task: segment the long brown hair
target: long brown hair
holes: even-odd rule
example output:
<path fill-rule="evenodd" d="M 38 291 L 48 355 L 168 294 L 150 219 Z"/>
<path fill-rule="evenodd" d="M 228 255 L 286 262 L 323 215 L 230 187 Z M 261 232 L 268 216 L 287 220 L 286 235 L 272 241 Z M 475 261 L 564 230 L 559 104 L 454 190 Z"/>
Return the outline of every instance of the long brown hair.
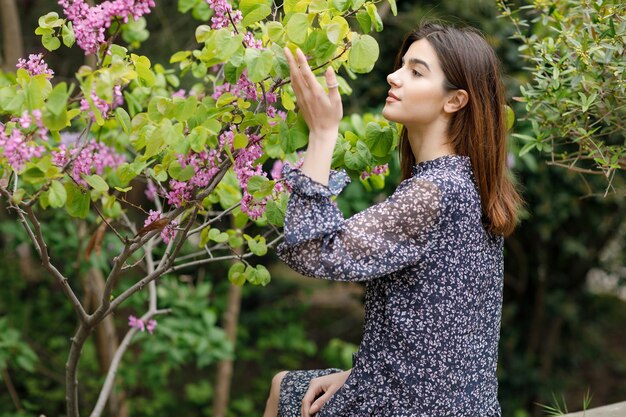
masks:
<path fill-rule="evenodd" d="M 522 204 L 522 200 L 512 181 L 507 164 L 507 148 L 506 143 L 507 133 L 504 88 L 501 81 L 499 61 L 494 51 L 480 33 L 474 28 L 457 28 L 429 22 L 421 25 L 414 31 L 407 35 L 397 56 L 394 70 L 400 69 L 402 58 L 413 42 L 425 38 L 435 50 L 446 79 L 443 87 L 447 90 L 462 89 L 468 92 L 469 99 L 468 104 L 452 115 L 448 128 L 448 137 L 456 154 L 469 156 L 480 194 L 483 214 L 487 221 L 487 229 L 492 233 L 507 236 L 513 232 L 518 220 L 518 212 Z M 403 179 L 409 178 L 416 161 L 409 144 L 407 130 L 402 128 L 399 150 L 402 175 Z"/>

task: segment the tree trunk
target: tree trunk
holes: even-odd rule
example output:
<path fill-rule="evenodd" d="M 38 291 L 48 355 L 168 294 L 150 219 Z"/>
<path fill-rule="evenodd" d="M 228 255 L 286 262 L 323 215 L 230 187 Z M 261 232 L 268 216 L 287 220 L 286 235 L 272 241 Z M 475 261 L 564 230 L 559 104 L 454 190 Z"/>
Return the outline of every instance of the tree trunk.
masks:
<path fill-rule="evenodd" d="M 2 68 L 5 72 L 14 71 L 19 58 L 23 57 L 23 41 L 19 15 L 17 9 L 17 5 L 15 0 L 0 0 L 0 14 L 2 26 L 3 50 Z"/>
<path fill-rule="evenodd" d="M 230 395 L 234 361 L 232 360 L 222 360 L 218 365 L 216 385 L 213 409 L 213 417 L 226 417 Z M 225 331 L 229 340 L 232 344 L 234 350 L 236 343 L 237 329 L 241 303 L 241 287 L 231 284 L 228 293 L 228 302 L 226 310 L 223 317 L 223 323 Z"/>

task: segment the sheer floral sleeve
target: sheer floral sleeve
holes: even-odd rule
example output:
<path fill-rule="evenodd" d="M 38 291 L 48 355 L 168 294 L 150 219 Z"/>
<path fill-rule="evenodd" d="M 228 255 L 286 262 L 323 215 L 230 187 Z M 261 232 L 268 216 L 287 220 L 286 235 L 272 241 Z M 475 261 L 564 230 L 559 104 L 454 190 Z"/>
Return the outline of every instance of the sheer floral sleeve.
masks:
<path fill-rule="evenodd" d="M 278 247 L 278 256 L 295 270 L 303 275 L 342 281 L 364 281 L 392 273 L 418 262 L 431 232 L 437 228 L 440 217 L 441 193 L 436 184 L 426 180 L 413 178 L 403 181 L 393 194 L 383 202 L 346 219 L 330 198 L 338 194 L 350 180 L 344 171 L 331 171 L 328 187 L 316 182 L 297 169 L 286 166 L 284 172 L 286 180 L 293 190 L 288 204 L 284 227 L 285 239 Z"/>

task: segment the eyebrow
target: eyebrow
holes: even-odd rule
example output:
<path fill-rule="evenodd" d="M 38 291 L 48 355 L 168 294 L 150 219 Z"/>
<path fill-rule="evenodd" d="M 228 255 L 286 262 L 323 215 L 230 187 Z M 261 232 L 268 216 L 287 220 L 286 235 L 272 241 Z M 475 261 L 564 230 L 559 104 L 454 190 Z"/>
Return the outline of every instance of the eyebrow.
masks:
<path fill-rule="evenodd" d="M 425 67 L 430 71 L 430 68 L 428 64 L 424 61 L 420 59 L 416 58 L 410 58 L 409 60 L 409 64 L 411 65 L 415 65 L 419 64 L 424 66 Z M 401 63 L 404 65 L 405 60 L 403 57 Z"/>

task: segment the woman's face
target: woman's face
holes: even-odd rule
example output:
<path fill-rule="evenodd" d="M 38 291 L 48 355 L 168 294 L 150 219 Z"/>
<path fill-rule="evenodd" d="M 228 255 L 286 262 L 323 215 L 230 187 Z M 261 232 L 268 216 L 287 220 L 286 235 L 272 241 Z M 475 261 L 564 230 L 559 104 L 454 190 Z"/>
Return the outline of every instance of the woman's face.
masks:
<path fill-rule="evenodd" d="M 402 66 L 396 71 L 388 75 L 387 80 L 391 87 L 383 111 L 383 116 L 388 120 L 403 124 L 409 131 L 413 128 L 421 130 L 445 115 L 444 106 L 450 95 L 444 88 L 445 77 L 441 68 L 435 51 L 426 39 L 421 39 L 412 43 L 403 58 Z"/>

